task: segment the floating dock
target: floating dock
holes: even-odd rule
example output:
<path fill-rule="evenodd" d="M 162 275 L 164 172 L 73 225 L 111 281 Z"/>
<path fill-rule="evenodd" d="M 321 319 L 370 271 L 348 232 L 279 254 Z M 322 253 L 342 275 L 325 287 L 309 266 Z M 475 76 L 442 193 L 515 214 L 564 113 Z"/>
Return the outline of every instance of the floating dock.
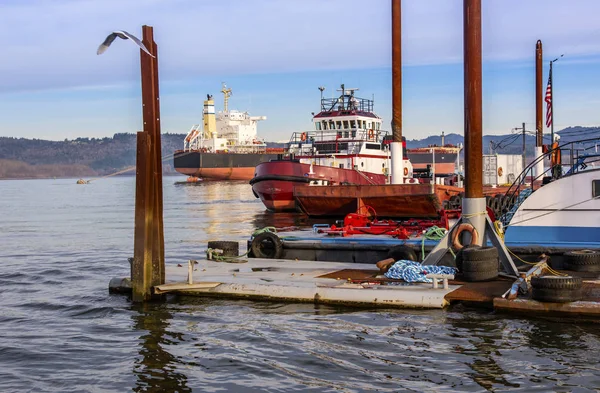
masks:
<path fill-rule="evenodd" d="M 423 309 L 442 309 L 452 304 L 462 303 L 512 313 L 526 313 L 530 315 L 585 317 L 590 320 L 600 320 L 600 275 L 587 273 L 584 278 L 583 295 L 580 301 L 565 303 L 545 303 L 532 300 L 530 294 L 514 292 L 512 297 L 509 292 L 525 282 L 524 275 L 519 279 L 502 275 L 492 281 L 482 282 L 467 282 L 451 279 L 444 285 L 441 279 L 436 286 L 431 283 L 410 283 L 400 280 L 388 279 L 372 264 L 330 262 L 298 261 L 279 259 L 249 259 L 240 263 L 230 263 L 207 260 L 190 261 L 189 265 L 169 265 L 166 269 L 166 284 L 155 286 L 152 291 L 156 294 L 170 294 L 190 296 L 236 298 L 276 301 L 305 302 L 360 307 L 406 308 Z M 128 279 L 112 279 L 110 286 L 111 292 L 127 292 Z"/>

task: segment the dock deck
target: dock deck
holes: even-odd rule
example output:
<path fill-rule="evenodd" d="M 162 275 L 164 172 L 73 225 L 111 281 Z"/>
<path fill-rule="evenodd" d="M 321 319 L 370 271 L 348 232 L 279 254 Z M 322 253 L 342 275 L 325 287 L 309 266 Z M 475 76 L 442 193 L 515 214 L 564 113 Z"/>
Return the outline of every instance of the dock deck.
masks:
<path fill-rule="evenodd" d="M 385 278 L 373 264 L 275 259 L 259 259 L 251 258 L 240 263 L 230 263 L 207 260 L 192 261 L 194 267 L 182 265 L 166 265 L 166 284 L 154 287 L 154 293 L 181 295 L 255 299 L 275 301 L 308 302 L 360 307 L 409 308 L 440 309 L 455 303 L 463 303 L 483 306 L 500 311 L 515 313 L 525 313 L 529 315 L 583 317 L 596 321 L 600 320 L 600 277 L 589 273 L 584 280 L 584 297 L 579 301 L 567 303 L 543 303 L 531 299 L 530 295 L 520 295 L 515 299 L 509 300 L 502 297 L 514 283 L 513 278 L 501 276 L 490 282 L 465 282 L 457 280 L 450 280 L 446 289 L 440 283 L 437 289 L 430 283 L 412 283 Z M 109 286 L 116 292 L 122 292 L 124 279 L 114 279 Z M 187 275 L 192 270 L 192 281 Z"/>
<path fill-rule="evenodd" d="M 445 296 L 461 286 L 449 284 L 447 290 L 441 286 L 434 290 L 431 284 L 382 281 L 376 268 L 373 264 L 303 261 L 294 261 L 279 259 L 250 259 L 244 263 L 228 263 L 205 260 L 198 260 L 193 272 L 193 284 L 188 284 L 188 266 L 175 267 L 168 266 L 166 272 L 167 284 L 155 287 L 155 293 L 171 293 L 207 296 L 235 297 L 261 299 L 327 303 L 361 306 L 377 306 L 411 308 L 442 308 L 450 304 Z"/>

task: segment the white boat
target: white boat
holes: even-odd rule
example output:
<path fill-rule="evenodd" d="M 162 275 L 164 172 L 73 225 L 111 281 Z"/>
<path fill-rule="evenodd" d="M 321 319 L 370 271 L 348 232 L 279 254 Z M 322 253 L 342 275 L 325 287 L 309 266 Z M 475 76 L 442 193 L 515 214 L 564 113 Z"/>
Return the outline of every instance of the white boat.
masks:
<path fill-rule="evenodd" d="M 586 154 L 586 145 L 598 144 L 598 139 L 590 140 L 573 142 L 559 147 L 561 151 L 569 156 L 570 165 L 565 165 L 563 159 L 561 168 L 567 168 L 565 175 L 560 174 L 558 178 L 543 182 L 544 184 L 532 192 L 530 188 L 522 194 L 513 208 L 503 219 L 505 226 L 505 240 L 507 244 L 522 245 L 550 246 L 554 248 L 585 248 L 600 249 L 600 153 Z M 535 161 L 523 173 L 520 178 L 528 176 L 527 171 L 535 166 Z M 517 179 L 517 185 L 521 179 Z"/>

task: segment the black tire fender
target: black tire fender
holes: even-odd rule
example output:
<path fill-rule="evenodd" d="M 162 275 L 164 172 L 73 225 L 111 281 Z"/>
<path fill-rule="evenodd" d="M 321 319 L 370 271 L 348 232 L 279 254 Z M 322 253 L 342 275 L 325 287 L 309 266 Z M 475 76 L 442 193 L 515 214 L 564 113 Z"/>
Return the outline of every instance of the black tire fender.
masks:
<path fill-rule="evenodd" d="M 463 259 L 462 264 L 462 273 L 489 272 L 494 272 L 497 274 L 499 270 L 498 261 L 497 259 L 482 260 L 470 261 L 472 260 Z"/>
<path fill-rule="evenodd" d="M 219 254 L 222 256 L 239 256 L 239 243 L 235 241 L 208 241 L 208 248 L 213 249 L 218 249 L 223 250 L 223 254 Z"/>
<path fill-rule="evenodd" d="M 484 261 L 493 260 L 498 261 L 498 250 L 494 247 L 490 247 L 484 246 L 486 247 L 481 247 L 469 248 L 463 252 L 462 257 L 464 261 Z"/>
<path fill-rule="evenodd" d="M 459 271 L 462 271 L 463 255 L 463 254 L 466 249 L 475 248 L 479 248 L 480 246 L 474 244 L 470 244 L 466 246 L 456 252 L 455 261 L 455 265 Z"/>
<path fill-rule="evenodd" d="M 531 284 L 532 288 L 540 289 L 573 290 L 580 289 L 582 286 L 582 279 L 578 277 L 565 276 L 535 276 L 531 278 Z"/>
<path fill-rule="evenodd" d="M 592 250 L 577 250 L 573 251 L 570 251 L 563 254 L 566 263 L 570 265 L 600 265 L 600 252 Z"/>
<path fill-rule="evenodd" d="M 489 281 L 495 279 L 498 275 L 497 269 L 494 271 L 470 271 L 472 272 L 467 271 L 462 273 L 462 279 L 465 281 L 470 282 Z"/>
<path fill-rule="evenodd" d="M 251 251 L 255 258 L 276 259 L 280 258 L 283 254 L 283 243 L 279 237 L 275 234 L 271 232 L 262 232 L 253 238 L 251 245 Z"/>
<path fill-rule="evenodd" d="M 561 289 L 537 288 L 533 287 L 532 290 L 532 299 L 542 302 L 563 303 L 577 301 L 581 299 L 581 289 Z"/>

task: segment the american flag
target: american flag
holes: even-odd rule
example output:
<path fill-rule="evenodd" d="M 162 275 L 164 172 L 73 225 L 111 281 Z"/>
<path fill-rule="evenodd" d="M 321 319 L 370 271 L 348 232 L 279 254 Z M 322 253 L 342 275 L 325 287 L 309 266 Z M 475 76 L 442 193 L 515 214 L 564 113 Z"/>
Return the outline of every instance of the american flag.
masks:
<path fill-rule="evenodd" d="M 550 70 L 547 88 L 546 90 L 545 101 L 547 104 L 546 125 L 549 128 L 552 124 L 552 85 L 551 83 L 552 79 L 552 71 Z"/>

